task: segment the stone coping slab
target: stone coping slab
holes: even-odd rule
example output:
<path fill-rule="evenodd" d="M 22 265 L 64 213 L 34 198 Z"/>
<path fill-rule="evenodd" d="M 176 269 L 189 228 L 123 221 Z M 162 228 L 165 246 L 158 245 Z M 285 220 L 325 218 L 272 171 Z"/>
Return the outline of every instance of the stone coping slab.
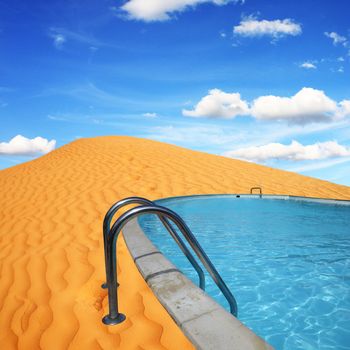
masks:
<path fill-rule="evenodd" d="M 125 241 L 138 269 L 153 292 L 180 328 L 198 350 L 273 350 L 273 348 L 223 308 L 179 271 L 169 260 L 164 257 L 145 235 L 138 223 L 137 219 L 133 219 L 123 228 L 123 234 Z"/>

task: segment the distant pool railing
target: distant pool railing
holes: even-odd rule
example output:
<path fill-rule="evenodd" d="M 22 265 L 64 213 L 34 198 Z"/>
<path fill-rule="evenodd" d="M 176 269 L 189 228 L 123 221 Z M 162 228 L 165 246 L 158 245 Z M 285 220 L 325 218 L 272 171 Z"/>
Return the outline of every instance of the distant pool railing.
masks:
<path fill-rule="evenodd" d="M 148 214 L 153 214 L 157 215 L 175 241 L 196 270 L 199 276 L 199 284 L 203 290 L 205 286 L 204 275 L 202 270 L 182 240 L 177 234 L 169 220 L 175 224 L 207 270 L 215 283 L 219 288 L 227 300 L 230 306 L 230 311 L 232 315 L 237 316 L 237 304 L 234 297 L 217 270 L 195 237 L 181 217 L 173 211 L 169 209 L 155 204 L 147 199 L 139 197 L 128 197 L 114 204 L 108 211 L 105 217 L 103 225 L 103 233 L 105 253 L 105 263 L 108 293 L 109 313 L 103 319 L 103 323 L 110 325 L 118 324 L 125 320 L 125 315 L 119 312 L 118 308 L 117 281 L 117 274 L 116 263 L 117 259 L 116 250 L 116 245 L 118 237 L 121 231 L 126 224 L 133 219 L 141 215 Z M 121 215 L 113 225 L 111 229 L 109 229 L 112 218 L 117 210 L 128 204 L 146 204 L 134 208 Z M 105 287 L 106 283 L 101 286 Z"/>
<path fill-rule="evenodd" d="M 262 188 L 260 187 L 251 187 L 250 190 L 250 194 L 253 194 L 254 189 L 255 190 L 259 190 L 259 194 L 261 198 L 262 196 Z"/>

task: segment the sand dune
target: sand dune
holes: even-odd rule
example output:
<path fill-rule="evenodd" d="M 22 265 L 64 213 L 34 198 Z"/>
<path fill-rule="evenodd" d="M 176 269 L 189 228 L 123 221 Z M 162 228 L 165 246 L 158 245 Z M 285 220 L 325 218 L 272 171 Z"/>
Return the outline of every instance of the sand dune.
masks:
<path fill-rule="evenodd" d="M 344 199 L 350 199 L 350 188 L 299 175 L 249 163 L 192 151 L 158 142 L 127 137 L 102 137 L 91 139 L 80 139 L 33 161 L 0 171 L 0 349 L 155 349 L 192 349 L 191 345 L 155 298 L 139 274 L 130 257 L 123 240 L 119 241 L 120 310 L 126 313 L 127 321 L 116 327 L 106 327 L 101 322 L 101 318 L 107 311 L 107 293 L 99 287 L 104 278 L 103 249 L 101 231 L 103 216 L 112 203 L 124 197 L 136 195 L 153 199 L 170 196 L 207 193 L 247 193 L 252 186 L 262 186 L 264 193 L 285 194 Z"/>

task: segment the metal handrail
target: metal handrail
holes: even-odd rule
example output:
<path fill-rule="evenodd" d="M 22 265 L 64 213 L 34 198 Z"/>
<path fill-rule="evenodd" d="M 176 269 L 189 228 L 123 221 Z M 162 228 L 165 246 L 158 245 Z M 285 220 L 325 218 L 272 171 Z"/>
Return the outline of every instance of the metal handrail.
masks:
<path fill-rule="evenodd" d="M 109 266 L 107 273 L 109 313 L 103 318 L 103 322 L 108 325 L 118 324 L 125 320 L 125 315 L 119 312 L 118 307 L 117 284 L 117 271 L 116 267 L 117 263 L 116 250 L 116 245 L 119 234 L 127 222 L 140 215 L 147 214 L 160 214 L 170 220 L 175 224 L 186 239 L 211 276 L 214 281 L 226 298 L 230 306 L 230 312 L 235 316 L 237 316 L 237 304 L 235 299 L 218 272 L 201 246 L 186 224 L 179 215 L 167 208 L 160 206 L 139 206 L 128 211 L 119 217 L 119 218 L 113 225 L 107 237 L 107 262 Z"/>
<path fill-rule="evenodd" d="M 262 194 L 262 188 L 260 187 L 252 187 L 250 190 L 250 194 L 253 194 L 253 190 L 259 190 L 260 192 L 259 194 L 261 198 Z"/>
<path fill-rule="evenodd" d="M 107 262 L 107 256 L 106 252 L 107 248 L 107 238 L 110 231 L 110 227 L 112 219 L 118 210 L 127 205 L 134 204 L 152 205 L 156 205 L 155 203 L 145 198 L 139 197 L 128 197 L 113 204 L 106 214 L 103 223 L 103 235 L 104 245 L 105 261 L 106 281 L 107 278 L 109 266 Z M 199 282 L 199 287 L 203 290 L 205 290 L 205 277 L 204 273 L 202 269 L 185 244 L 181 238 L 177 233 L 168 220 L 161 215 L 157 215 L 159 219 L 163 224 L 172 237 L 198 274 Z M 103 283 L 101 287 L 105 289 L 107 287 L 107 283 Z"/>

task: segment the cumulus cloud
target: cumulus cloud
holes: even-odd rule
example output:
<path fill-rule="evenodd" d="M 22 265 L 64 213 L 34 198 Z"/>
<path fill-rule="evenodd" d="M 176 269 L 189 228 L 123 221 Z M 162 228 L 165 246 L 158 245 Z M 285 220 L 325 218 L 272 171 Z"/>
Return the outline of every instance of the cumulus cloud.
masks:
<path fill-rule="evenodd" d="M 26 138 L 21 135 L 17 135 L 8 142 L 0 142 L 0 155 L 20 155 L 31 156 L 41 154 L 45 154 L 55 149 L 56 140 L 48 141 L 46 138 L 38 137 L 31 139 Z"/>
<path fill-rule="evenodd" d="M 317 68 L 316 65 L 310 62 L 305 62 L 300 65 L 301 68 L 310 69 L 315 69 Z"/>
<path fill-rule="evenodd" d="M 254 117 L 258 119 L 271 120 L 286 120 L 292 122 L 304 124 L 304 123 L 330 120 L 338 111 L 338 107 L 336 102 L 325 95 L 323 91 L 311 88 L 303 88 L 292 97 L 268 96 L 262 96 L 254 100 L 252 105 L 251 112 Z"/>
<path fill-rule="evenodd" d="M 340 35 L 335 32 L 324 32 L 325 36 L 326 36 L 331 39 L 332 39 L 333 43 L 335 46 L 339 44 L 344 45 L 342 46 L 347 46 L 348 42 L 346 37 Z"/>
<path fill-rule="evenodd" d="M 165 0 L 129 0 L 120 8 L 126 12 L 129 18 L 148 22 L 155 21 L 165 21 L 171 19 L 171 14 L 175 12 L 181 12 L 185 10 L 190 7 L 194 7 L 199 4 L 206 3 L 210 3 L 221 6 L 226 4 L 230 2 L 239 2 L 239 0 Z"/>
<path fill-rule="evenodd" d="M 282 160 L 300 161 L 305 160 L 318 160 L 339 157 L 345 157 L 350 156 L 350 148 L 341 145 L 334 141 L 321 142 L 309 145 L 303 145 L 297 141 L 293 141 L 288 145 L 277 143 L 271 143 L 261 146 L 243 148 L 225 153 L 226 156 L 242 159 L 250 161 L 263 162 L 271 159 Z"/>
<path fill-rule="evenodd" d="M 221 118 L 233 118 L 239 115 L 245 115 L 249 113 L 249 109 L 248 105 L 246 101 L 242 100 L 239 93 L 227 93 L 222 91 L 218 89 L 212 89 L 207 96 L 203 97 L 194 108 L 193 110 L 182 109 L 182 115 L 190 117 L 198 117 Z"/>
<path fill-rule="evenodd" d="M 271 95 L 261 96 L 249 103 L 242 99 L 238 92 L 229 93 L 216 89 L 210 90 L 208 95 L 203 97 L 195 106 L 192 110 L 182 109 L 182 115 L 190 117 L 225 118 L 233 118 L 239 115 L 248 115 L 260 120 L 272 120 L 285 121 L 296 124 L 305 124 L 315 122 L 329 122 L 349 116 L 350 112 L 349 106 L 350 100 L 343 100 L 338 103 L 330 98 L 321 90 L 305 87 L 291 97 L 284 97 Z"/>
<path fill-rule="evenodd" d="M 233 30 L 234 34 L 246 37 L 254 37 L 269 36 L 275 39 L 277 39 L 288 35 L 295 36 L 302 34 L 301 24 L 295 23 L 292 19 L 274 20 L 259 20 L 253 17 L 247 17 L 242 20 L 238 26 L 234 26 Z"/>

